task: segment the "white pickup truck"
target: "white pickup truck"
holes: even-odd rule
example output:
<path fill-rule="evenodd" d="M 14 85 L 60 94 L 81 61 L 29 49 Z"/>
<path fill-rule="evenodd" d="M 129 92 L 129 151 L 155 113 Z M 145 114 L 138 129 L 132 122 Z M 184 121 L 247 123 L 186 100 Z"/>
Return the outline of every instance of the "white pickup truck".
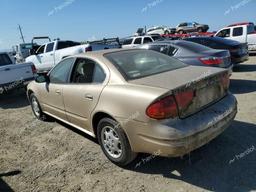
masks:
<path fill-rule="evenodd" d="M 26 58 L 26 62 L 30 62 L 34 64 L 37 70 L 37 72 L 43 72 L 48 71 L 61 61 L 64 58 L 69 56 L 86 52 L 92 50 L 92 47 L 88 44 L 81 45 L 81 43 L 70 41 L 69 41 L 56 40 L 51 42 L 44 44 L 38 48 L 38 49 L 35 53 L 35 55 L 32 55 Z"/>
<path fill-rule="evenodd" d="M 25 87 L 28 83 L 34 79 L 35 69 L 34 65 L 32 63 L 14 64 L 14 63 L 8 53 L 4 52 L 0 52 L 0 94 L 10 91 L 19 87 Z"/>
<path fill-rule="evenodd" d="M 214 36 L 220 37 L 237 41 L 241 43 L 247 43 L 248 45 L 248 49 L 250 53 L 255 53 L 256 51 L 256 34 L 255 27 L 253 23 L 247 22 L 249 23 L 239 23 L 230 25 L 218 31 Z"/>

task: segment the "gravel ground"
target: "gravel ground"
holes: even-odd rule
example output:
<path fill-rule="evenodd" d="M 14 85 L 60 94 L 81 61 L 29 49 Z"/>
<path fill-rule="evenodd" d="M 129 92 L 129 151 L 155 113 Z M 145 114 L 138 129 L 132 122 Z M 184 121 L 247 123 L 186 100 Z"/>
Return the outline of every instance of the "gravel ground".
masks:
<path fill-rule="evenodd" d="M 51 191 L 55 192 L 62 191 L 110 192 L 129 191 L 139 192 L 158 191 L 162 192 L 173 191 L 183 192 L 188 191 L 256 191 L 256 114 L 256 57 L 252 56 L 249 61 L 235 68 L 231 83 L 231 90 L 238 99 L 239 109 L 236 119 L 231 126 L 220 136 L 205 146 L 182 158 L 164 158 L 141 154 L 133 164 L 126 168 L 120 168 L 109 162 L 101 151 L 100 147 L 95 140 L 85 134 L 78 131 L 69 126 L 59 122 L 40 122 L 34 118 L 24 92 L 22 91 L 0 96 L 0 192 L 17 191 Z"/>

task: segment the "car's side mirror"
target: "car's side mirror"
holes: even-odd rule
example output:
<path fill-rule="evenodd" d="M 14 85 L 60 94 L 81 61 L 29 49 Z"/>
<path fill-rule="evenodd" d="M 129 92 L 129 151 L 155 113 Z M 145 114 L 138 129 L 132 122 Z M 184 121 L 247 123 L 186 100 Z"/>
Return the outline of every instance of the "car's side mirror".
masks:
<path fill-rule="evenodd" d="M 48 75 L 46 74 L 39 74 L 35 79 L 36 82 L 39 83 L 49 83 L 50 81 L 50 79 Z"/>

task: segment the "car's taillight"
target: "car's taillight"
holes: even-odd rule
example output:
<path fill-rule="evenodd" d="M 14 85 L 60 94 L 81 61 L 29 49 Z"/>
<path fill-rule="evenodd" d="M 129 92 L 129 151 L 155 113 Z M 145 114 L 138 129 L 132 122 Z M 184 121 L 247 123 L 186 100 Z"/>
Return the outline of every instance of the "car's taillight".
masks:
<path fill-rule="evenodd" d="M 179 108 L 179 110 L 185 110 L 192 102 L 195 95 L 195 91 L 193 90 L 189 90 L 191 91 L 187 91 L 176 94 L 175 97 L 176 100 Z"/>
<path fill-rule="evenodd" d="M 229 73 L 226 73 L 221 76 L 221 81 L 223 86 L 225 90 L 228 90 L 230 85 L 230 77 Z"/>
<path fill-rule="evenodd" d="M 85 48 L 85 52 L 93 51 L 92 50 L 92 46 L 89 46 Z"/>
<path fill-rule="evenodd" d="M 198 59 L 204 64 L 207 65 L 218 65 L 223 63 L 223 59 L 219 57 L 202 57 Z"/>
<path fill-rule="evenodd" d="M 174 118 L 178 116 L 178 111 L 177 106 L 175 100 L 173 96 L 167 96 L 153 103 L 147 108 L 146 113 L 148 117 L 159 120 L 162 119 L 170 118 Z"/>
<path fill-rule="evenodd" d="M 31 69 L 33 74 L 37 73 L 37 69 L 36 69 L 35 65 L 31 65 Z"/>

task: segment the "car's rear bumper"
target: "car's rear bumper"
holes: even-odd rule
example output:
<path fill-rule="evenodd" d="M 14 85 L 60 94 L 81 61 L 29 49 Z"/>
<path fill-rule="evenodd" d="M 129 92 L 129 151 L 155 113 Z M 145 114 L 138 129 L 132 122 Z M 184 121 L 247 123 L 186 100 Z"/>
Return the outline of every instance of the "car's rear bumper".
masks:
<path fill-rule="evenodd" d="M 22 79 L 11 82 L 3 84 L 0 84 L 0 94 L 6 92 L 13 90 L 18 88 L 25 87 L 32 81 L 34 80 L 34 76 L 33 78 L 30 78 Z"/>
<path fill-rule="evenodd" d="M 247 61 L 249 58 L 249 54 L 248 54 L 241 56 L 237 56 L 231 57 L 231 61 L 234 65 Z"/>
<path fill-rule="evenodd" d="M 132 121 L 128 122 L 124 127 L 132 147 L 133 151 L 137 152 L 141 152 L 154 154 L 156 152 L 162 156 L 181 156 L 190 152 L 204 145 L 209 142 L 223 132 L 231 123 L 235 117 L 237 110 L 237 101 L 233 95 L 229 94 L 229 95 L 213 105 L 191 116 L 184 119 L 167 120 L 159 121 L 151 120 L 147 123 Z"/>

